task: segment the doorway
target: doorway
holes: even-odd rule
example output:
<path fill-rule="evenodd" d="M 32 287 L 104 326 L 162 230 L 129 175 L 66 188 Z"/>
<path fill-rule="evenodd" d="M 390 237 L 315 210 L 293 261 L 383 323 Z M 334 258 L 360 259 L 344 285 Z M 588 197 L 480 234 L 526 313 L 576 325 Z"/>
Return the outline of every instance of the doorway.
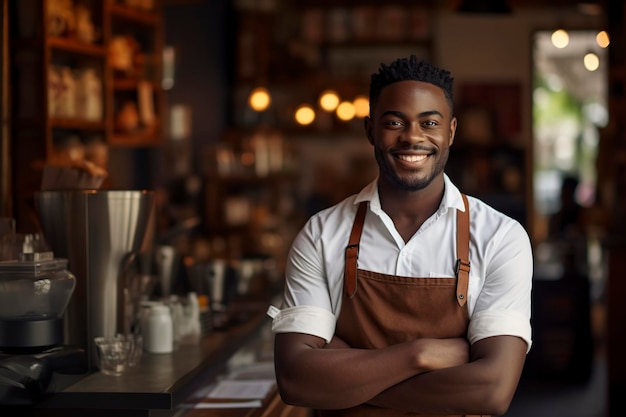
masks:
<path fill-rule="evenodd" d="M 597 375 L 598 369 L 604 369 L 604 346 L 606 321 L 605 285 L 606 279 L 605 255 L 587 214 L 595 203 L 597 182 L 597 157 L 601 129 L 608 125 L 608 34 L 595 30 L 571 30 L 567 31 L 543 30 L 534 33 L 532 55 L 533 219 L 534 256 L 533 313 L 534 352 L 529 357 L 530 368 L 557 375 L 568 381 L 587 381 Z M 604 373 L 598 381 L 604 381 Z"/>
<path fill-rule="evenodd" d="M 575 198 L 577 203 L 584 207 L 589 207 L 595 202 L 596 180 L 596 158 L 600 135 L 598 130 L 608 124 L 608 55 L 605 44 L 599 45 L 599 32 L 595 30 L 558 31 L 543 30 L 535 33 L 533 39 L 532 105 L 533 163 L 533 188 L 535 220 L 534 235 L 538 242 L 545 240 L 550 233 L 549 221 L 561 208 L 561 188 L 567 180 L 575 184 Z"/>

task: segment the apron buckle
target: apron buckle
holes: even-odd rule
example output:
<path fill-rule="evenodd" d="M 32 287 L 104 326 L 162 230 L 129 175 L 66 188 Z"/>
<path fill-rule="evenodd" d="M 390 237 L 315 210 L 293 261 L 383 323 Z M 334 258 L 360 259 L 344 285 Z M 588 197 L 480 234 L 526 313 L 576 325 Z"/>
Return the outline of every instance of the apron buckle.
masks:
<path fill-rule="evenodd" d="M 470 263 L 468 260 L 467 262 L 462 260 L 463 259 L 458 258 L 456 261 L 455 270 L 455 275 L 458 277 L 460 270 L 469 274 L 470 268 Z"/>

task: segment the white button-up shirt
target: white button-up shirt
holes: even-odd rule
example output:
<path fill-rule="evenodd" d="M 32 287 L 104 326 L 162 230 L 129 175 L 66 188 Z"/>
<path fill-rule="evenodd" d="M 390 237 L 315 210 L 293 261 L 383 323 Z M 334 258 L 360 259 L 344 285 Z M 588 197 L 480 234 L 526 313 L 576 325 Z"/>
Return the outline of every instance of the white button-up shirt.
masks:
<path fill-rule="evenodd" d="M 344 278 L 344 254 L 359 202 L 369 201 L 369 209 L 366 216 L 358 256 L 358 268 L 385 274 L 413 277 L 455 277 L 457 209 L 465 210 L 460 192 L 445 175 L 445 192 L 439 208 L 406 243 L 396 229 L 391 219 L 381 208 L 376 179 L 359 193 L 312 216 L 296 237 L 289 253 L 283 304 L 281 309 L 271 306 L 267 313 L 273 318 L 272 328 L 274 332 L 296 332 L 314 335 L 330 341 L 340 312 Z M 470 343 L 492 336 L 505 335 L 517 336 L 526 341 L 529 350 L 531 343 L 531 325 L 532 251 L 528 234 L 518 222 L 499 212 L 477 199 L 468 196 L 470 211 L 470 273 L 468 293 L 468 305 L 470 320 L 467 337 Z"/>

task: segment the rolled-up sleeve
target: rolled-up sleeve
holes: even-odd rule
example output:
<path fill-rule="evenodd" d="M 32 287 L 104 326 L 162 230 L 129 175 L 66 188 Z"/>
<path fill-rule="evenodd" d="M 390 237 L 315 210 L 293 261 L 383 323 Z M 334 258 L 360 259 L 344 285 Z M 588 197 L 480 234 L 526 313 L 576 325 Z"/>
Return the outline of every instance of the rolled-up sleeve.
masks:
<path fill-rule="evenodd" d="M 508 222 L 508 224 L 500 225 L 496 234 L 488 242 L 485 252 L 486 266 L 484 283 L 477 298 L 475 307 L 470 319 L 468 331 L 468 337 L 471 343 L 488 337 L 501 335 L 516 336 L 522 338 L 527 344 L 527 352 L 531 346 L 531 297 L 533 270 L 532 250 L 528 235 L 518 222 Z"/>
<path fill-rule="evenodd" d="M 310 334 L 325 339 L 328 344 L 332 338 L 335 331 L 336 317 L 330 312 L 322 308 L 313 306 L 298 306 L 279 309 L 271 305 L 267 313 L 272 319 L 272 331 L 275 333 L 286 333 L 290 332 Z"/>
<path fill-rule="evenodd" d="M 516 336 L 522 338 L 527 344 L 527 352 L 529 351 L 532 343 L 531 332 L 531 327 L 527 315 L 508 310 L 488 310 L 477 313 L 473 316 L 468 329 L 468 337 L 471 344 L 479 340 L 496 335 L 501 335 Z"/>

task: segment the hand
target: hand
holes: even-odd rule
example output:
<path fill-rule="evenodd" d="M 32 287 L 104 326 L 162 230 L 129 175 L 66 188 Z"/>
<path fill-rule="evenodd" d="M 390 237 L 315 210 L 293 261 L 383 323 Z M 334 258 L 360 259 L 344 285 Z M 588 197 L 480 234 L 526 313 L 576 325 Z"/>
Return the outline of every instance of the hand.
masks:
<path fill-rule="evenodd" d="M 470 350 L 468 341 L 464 338 L 434 339 L 424 338 L 416 341 L 416 349 L 417 365 L 425 371 L 429 371 L 462 365 L 469 362 L 469 358 Z"/>

